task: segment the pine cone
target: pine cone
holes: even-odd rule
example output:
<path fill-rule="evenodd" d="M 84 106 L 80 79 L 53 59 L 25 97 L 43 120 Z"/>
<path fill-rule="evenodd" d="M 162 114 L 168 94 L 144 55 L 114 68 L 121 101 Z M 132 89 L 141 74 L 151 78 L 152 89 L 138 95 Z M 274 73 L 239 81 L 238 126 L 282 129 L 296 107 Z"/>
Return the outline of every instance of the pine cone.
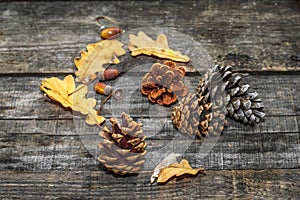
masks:
<path fill-rule="evenodd" d="M 121 117 L 122 117 L 121 123 L 115 118 L 110 119 L 112 126 L 111 131 L 107 125 L 103 129 L 99 134 L 99 135 L 105 139 L 99 143 L 99 147 L 102 153 L 97 159 L 109 170 L 122 175 L 132 173 L 136 173 L 140 170 L 143 165 L 145 161 L 144 157 L 147 152 L 145 149 L 146 145 L 145 139 L 147 137 L 143 135 L 142 124 L 136 122 L 128 115 L 123 112 Z"/>
<path fill-rule="evenodd" d="M 191 136 L 197 135 L 200 139 L 202 136 L 215 135 L 223 131 L 224 127 L 227 123 L 225 116 L 227 115 L 238 121 L 241 121 L 246 124 L 250 124 L 259 123 L 264 118 L 263 107 L 261 100 L 257 98 L 257 92 L 252 93 L 248 92 L 249 86 L 248 84 L 244 85 L 239 84 L 241 77 L 232 74 L 232 66 L 222 66 L 216 65 L 213 69 L 205 74 L 203 78 L 200 79 L 197 89 L 196 94 L 190 94 L 181 100 L 177 106 L 173 108 L 172 117 L 171 115 L 172 121 L 176 128 L 182 132 Z"/>
<path fill-rule="evenodd" d="M 174 107 L 171 117 L 173 123 L 179 131 L 192 137 L 196 135 L 200 140 L 202 136 L 203 137 L 208 135 L 213 136 L 217 135 L 222 132 L 226 123 L 225 116 L 218 108 L 213 106 L 210 102 L 206 103 L 202 100 L 205 98 L 199 98 L 194 94 L 190 94 L 181 100 L 178 105 Z"/>
<path fill-rule="evenodd" d="M 142 94 L 147 95 L 150 102 L 154 103 L 158 103 L 160 105 L 170 105 L 178 100 L 178 96 L 184 96 L 188 94 L 188 89 L 185 84 L 181 80 L 185 74 L 185 70 L 182 66 L 177 66 L 173 61 L 167 61 L 163 64 L 157 63 L 153 64 L 151 68 L 149 73 L 148 73 L 143 77 L 141 90 Z"/>
<path fill-rule="evenodd" d="M 225 114 L 226 114 L 235 120 L 243 122 L 245 124 L 249 124 L 253 125 L 255 122 L 258 123 L 264 118 L 265 114 L 263 111 L 263 104 L 261 103 L 261 99 L 257 98 L 257 93 L 253 92 L 251 93 L 248 91 L 250 87 L 248 84 L 242 85 L 240 83 L 241 77 L 235 74 L 232 74 L 232 66 L 222 66 L 216 65 L 213 69 L 205 74 L 204 78 L 201 78 L 198 85 L 197 92 L 198 98 L 204 98 L 203 101 L 207 103 L 209 102 L 223 110 Z"/>

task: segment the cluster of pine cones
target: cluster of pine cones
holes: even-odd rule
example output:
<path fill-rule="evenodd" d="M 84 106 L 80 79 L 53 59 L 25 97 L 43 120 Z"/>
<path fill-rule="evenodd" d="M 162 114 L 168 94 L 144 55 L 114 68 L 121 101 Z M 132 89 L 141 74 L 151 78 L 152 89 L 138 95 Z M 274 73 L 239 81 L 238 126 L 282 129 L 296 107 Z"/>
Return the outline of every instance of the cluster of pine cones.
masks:
<path fill-rule="evenodd" d="M 200 80 L 194 95 L 190 93 L 179 102 L 173 109 L 171 117 L 173 123 L 179 131 L 192 137 L 196 136 L 200 139 L 203 137 L 217 135 L 223 131 L 224 127 L 227 123 L 226 116 L 228 116 L 243 123 L 252 125 L 259 122 L 264 118 L 263 105 L 258 97 L 256 92 L 249 92 L 249 84 L 241 85 L 240 83 L 241 77 L 232 73 L 232 67 L 216 65 L 213 69 L 205 74 Z M 145 137 L 142 130 L 142 124 L 134 121 L 129 115 L 122 113 L 121 120 L 114 118 L 110 118 L 111 128 L 105 126 L 99 135 L 105 139 L 98 144 L 102 153 L 98 159 L 107 169 L 121 175 L 139 172 L 145 161 L 144 157 L 147 151 L 145 150 L 146 146 Z M 155 84 L 146 80 L 150 79 L 152 80 L 156 71 L 162 72 L 161 68 L 166 68 L 169 63 L 159 64 L 157 63 L 152 66 L 151 71 L 145 78 L 141 89 L 143 93 L 149 94 L 145 92 L 150 88 L 152 93 L 158 87 L 156 81 Z M 178 89 L 173 86 L 174 91 L 181 91 Z"/>
<path fill-rule="evenodd" d="M 190 94 L 186 97 L 182 99 L 176 107 L 174 107 L 171 117 L 173 123 L 179 131 L 180 131 L 191 136 L 197 136 L 200 138 L 209 135 L 216 135 L 222 132 L 227 123 L 226 116 L 230 117 L 237 121 L 252 125 L 259 122 L 264 118 L 265 114 L 263 111 L 263 105 L 256 92 L 249 92 L 250 87 L 248 84 L 242 85 L 240 83 L 241 77 L 232 73 L 232 66 L 224 66 L 216 65 L 212 70 L 207 72 L 200 80 L 196 90 L 196 94 Z"/>

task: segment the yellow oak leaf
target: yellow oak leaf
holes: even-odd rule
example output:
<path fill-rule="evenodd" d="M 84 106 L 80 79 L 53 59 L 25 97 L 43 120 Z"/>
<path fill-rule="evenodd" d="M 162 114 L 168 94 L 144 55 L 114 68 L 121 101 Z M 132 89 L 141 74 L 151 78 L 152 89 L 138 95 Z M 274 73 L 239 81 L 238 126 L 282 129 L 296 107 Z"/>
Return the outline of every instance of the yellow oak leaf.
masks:
<path fill-rule="evenodd" d="M 157 183 L 165 183 L 170 179 L 173 177 L 179 177 L 185 175 L 195 175 L 199 173 L 204 173 L 204 168 L 193 169 L 189 164 L 187 160 L 184 159 L 183 158 L 179 164 L 175 163 L 171 164 L 167 167 L 162 169 L 161 170 L 159 174 L 157 179 Z"/>
<path fill-rule="evenodd" d="M 76 77 L 76 82 L 80 82 L 85 83 L 92 79 L 96 78 L 97 77 L 96 73 L 100 72 L 105 70 L 104 65 L 110 63 L 117 64 L 121 61 L 116 57 L 119 56 L 123 55 L 127 52 L 122 48 L 123 44 L 120 42 L 116 40 L 103 40 L 97 43 L 87 45 L 87 51 L 82 51 L 81 53 L 81 57 L 76 57 L 74 60 L 75 66 L 77 67 L 78 71 L 75 72 Z"/>
<path fill-rule="evenodd" d="M 39 88 L 46 93 L 48 97 L 60 103 L 65 107 L 81 113 L 86 116 L 86 123 L 92 125 L 96 124 L 100 125 L 105 119 L 104 117 L 98 116 L 97 112 L 94 108 L 96 104 L 96 100 L 93 98 L 87 98 L 85 97 L 88 91 L 88 87 L 86 85 L 82 84 L 75 88 L 75 84 L 74 79 L 72 75 L 67 75 L 62 81 L 58 78 L 54 77 L 43 79 Z"/>
<path fill-rule="evenodd" d="M 137 36 L 130 34 L 129 37 L 130 40 L 128 46 L 132 56 L 136 56 L 142 54 L 148 55 L 151 56 L 156 56 L 160 58 L 170 59 L 171 60 L 181 62 L 189 62 L 190 58 L 186 55 L 182 55 L 179 51 L 175 51 L 169 48 L 169 47 L 166 35 L 162 34 L 159 34 L 156 41 L 153 40 L 143 32 L 141 31 L 139 32 L 138 32 Z"/>
<path fill-rule="evenodd" d="M 155 168 L 150 178 L 150 182 L 151 184 L 155 182 L 154 181 L 158 178 L 159 172 L 160 174 L 161 169 L 168 167 L 170 164 L 174 164 L 174 163 L 178 164 L 177 160 L 177 157 L 181 156 L 180 155 L 180 154 L 174 153 L 173 152 L 171 153 L 160 162 Z"/>

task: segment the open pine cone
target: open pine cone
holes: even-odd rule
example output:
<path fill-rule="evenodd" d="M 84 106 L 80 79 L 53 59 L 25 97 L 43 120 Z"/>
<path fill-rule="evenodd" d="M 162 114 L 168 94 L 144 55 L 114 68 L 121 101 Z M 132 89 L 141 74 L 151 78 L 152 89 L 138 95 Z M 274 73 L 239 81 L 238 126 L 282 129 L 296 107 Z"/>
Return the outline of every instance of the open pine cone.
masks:
<path fill-rule="evenodd" d="M 145 149 L 146 147 L 146 141 L 145 143 L 146 136 L 143 135 L 142 124 L 136 122 L 128 115 L 123 112 L 121 122 L 120 122 L 115 118 L 111 118 L 110 121 L 112 125 L 111 129 L 107 126 L 98 134 L 105 139 L 98 145 L 101 150 L 101 154 L 98 159 L 107 169 L 121 175 L 139 172 L 143 165 L 145 161 L 144 157 L 147 152 Z"/>
<path fill-rule="evenodd" d="M 249 92 L 250 87 L 248 84 L 242 85 L 240 83 L 241 77 L 236 74 L 232 74 L 232 66 L 224 66 L 216 65 L 213 69 L 205 74 L 203 78 L 200 79 L 197 90 L 197 94 L 199 98 L 204 97 L 204 102 L 212 102 L 216 106 L 223 109 L 224 113 L 235 120 L 240 121 L 246 124 L 254 125 L 254 123 L 258 123 L 264 118 L 265 114 L 263 111 L 264 106 L 261 102 L 261 99 L 257 98 L 258 94 L 255 92 Z"/>
<path fill-rule="evenodd" d="M 227 123 L 225 116 L 227 115 L 237 121 L 252 125 L 255 123 L 259 123 L 264 117 L 263 106 L 260 99 L 257 98 L 257 93 L 255 92 L 250 93 L 248 90 L 250 86 L 248 84 L 242 85 L 240 83 L 241 77 L 235 74 L 232 74 L 232 66 L 222 66 L 216 65 L 213 69 L 205 74 L 203 78 L 200 79 L 197 89 L 196 94 L 191 94 L 181 100 L 177 106 L 173 108 L 173 111 L 171 116 L 173 124 L 183 133 L 193 136 L 195 135 L 199 137 L 209 135 L 216 135 L 217 133 L 221 133 Z"/>
<path fill-rule="evenodd" d="M 215 136 L 222 132 L 227 122 L 225 119 L 225 115 L 216 107 L 214 107 L 212 103 L 207 103 L 198 98 L 195 94 L 190 94 L 186 97 L 185 97 L 180 101 L 178 105 L 174 107 L 171 117 L 173 123 L 179 131 L 192 137 L 196 135 L 199 139 L 206 136 Z"/>
<path fill-rule="evenodd" d="M 154 103 L 158 103 L 160 105 L 170 105 L 178 100 L 178 96 L 186 96 L 188 93 L 188 89 L 184 83 L 183 83 L 182 79 L 185 75 L 185 71 L 184 67 L 175 65 L 177 64 L 171 61 L 167 61 L 163 64 L 157 63 L 153 64 L 151 68 L 149 73 L 148 73 L 143 77 L 141 90 L 142 94 L 147 95 L 150 102 Z"/>

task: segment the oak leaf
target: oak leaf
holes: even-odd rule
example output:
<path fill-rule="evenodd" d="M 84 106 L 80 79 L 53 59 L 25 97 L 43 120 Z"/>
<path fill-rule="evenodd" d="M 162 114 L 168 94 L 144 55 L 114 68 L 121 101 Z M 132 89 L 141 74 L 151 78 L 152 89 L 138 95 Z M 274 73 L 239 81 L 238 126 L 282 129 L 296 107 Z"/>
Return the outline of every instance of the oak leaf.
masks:
<path fill-rule="evenodd" d="M 177 160 L 177 157 L 181 156 L 180 155 L 180 154 L 174 153 L 173 152 L 171 153 L 160 162 L 155 168 L 151 176 L 150 181 L 151 184 L 154 183 L 154 182 L 158 177 L 162 169 L 167 167 L 172 164 L 178 164 Z"/>
<path fill-rule="evenodd" d="M 100 72 L 105 70 L 104 65 L 107 64 L 112 63 L 117 64 L 121 61 L 116 57 L 119 56 L 123 55 L 127 52 L 122 48 L 123 44 L 120 42 L 116 40 L 103 40 L 97 43 L 87 45 L 87 51 L 81 51 L 81 57 L 76 57 L 74 60 L 75 66 L 77 67 L 78 71 L 75 72 L 76 77 L 76 82 L 80 82 L 85 83 L 92 79 L 96 78 L 97 77 L 96 73 Z"/>
<path fill-rule="evenodd" d="M 170 59 L 171 60 L 181 62 L 189 62 L 190 58 L 186 55 L 182 55 L 179 51 L 175 51 L 169 48 L 169 47 L 166 35 L 162 34 L 159 34 L 156 41 L 153 40 L 143 32 L 141 31 L 139 32 L 138 32 L 137 36 L 130 34 L 129 36 L 130 40 L 128 46 L 132 56 L 136 56 L 142 54 L 148 55 L 151 56 L 156 56 L 160 58 Z"/>
<path fill-rule="evenodd" d="M 100 125 L 105 119 L 104 117 L 98 116 L 97 112 L 94 108 L 96 104 L 96 100 L 93 98 L 87 98 L 85 97 L 88 91 L 88 87 L 86 85 L 82 84 L 75 88 L 75 84 L 74 79 L 72 75 L 67 75 L 62 81 L 58 78 L 54 77 L 43 79 L 41 83 L 40 89 L 46 93 L 49 98 L 58 102 L 63 106 L 79 112 L 86 116 L 86 123 L 92 125 L 96 124 Z"/>
<path fill-rule="evenodd" d="M 184 159 L 183 158 L 179 164 L 175 163 L 172 164 L 167 167 L 162 169 L 159 174 L 157 179 L 157 183 L 165 183 L 170 179 L 173 177 L 179 177 L 185 175 L 195 175 L 199 173 L 199 172 L 202 173 L 204 172 L 204 168 L 193 169 L 189 164 L 187 160 Z"/>

